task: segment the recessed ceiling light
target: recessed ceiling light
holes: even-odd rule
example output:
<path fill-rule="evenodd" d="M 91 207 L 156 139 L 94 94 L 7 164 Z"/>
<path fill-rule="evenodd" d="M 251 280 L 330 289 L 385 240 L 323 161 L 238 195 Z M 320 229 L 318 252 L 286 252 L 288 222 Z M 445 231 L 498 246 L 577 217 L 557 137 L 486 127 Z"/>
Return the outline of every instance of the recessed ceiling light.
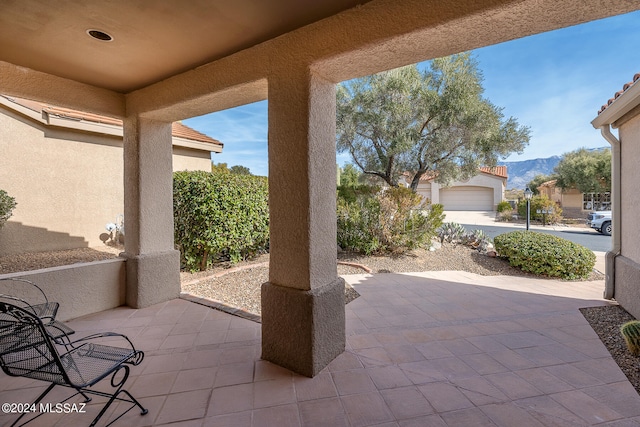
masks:
<path fill-rule="evenodd" d="M 113 37 L 107 33 L 106 33 L 102 31 L 93 29 L 89 29 L 88 31 L 87 29 L 87 34 L 93 38 L 102 41 L 109 42 L 113 40 Z"/>

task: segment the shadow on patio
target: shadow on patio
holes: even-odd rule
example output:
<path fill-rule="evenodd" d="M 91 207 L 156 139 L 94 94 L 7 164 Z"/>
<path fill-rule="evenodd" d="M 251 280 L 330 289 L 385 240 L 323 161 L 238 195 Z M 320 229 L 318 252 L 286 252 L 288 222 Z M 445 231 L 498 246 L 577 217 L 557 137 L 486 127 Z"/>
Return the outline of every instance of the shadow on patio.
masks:
<path fill-rule="evenodd" d="M 601 298 L 602 282 L 563 282 L 503 276 L 486 277 L 462 272 L 413 273 L 345 276 L 362 296 L 347 306 L 347 350 L 312 380 L 260 360 L 260 324 L 190 302 L 175 300 L 143 309 L 118 308 L 68 322 L 80 335 L 108 330 L 124 333 L 146 354 L 145 362 L 133 369 L 128 388 L 150 411 L 142 417 L 134 409 L 114 425 L 128 426 L 270 426 L 371 426 L 511 426 L 515 423 L 530 426 L 640 425 L 640 398 L 577 308 L 609 304 Z M 44 383 L 2 376 L 0 398 L 2 402 L 28 402 L 40 393 Z M 44 426 L 86 426 L 96 405 L 90 404 L 86 414 L 45 414 L 31 425 Z M 10 423 L 16 416 L 1 415 L 0 423 Z"/>

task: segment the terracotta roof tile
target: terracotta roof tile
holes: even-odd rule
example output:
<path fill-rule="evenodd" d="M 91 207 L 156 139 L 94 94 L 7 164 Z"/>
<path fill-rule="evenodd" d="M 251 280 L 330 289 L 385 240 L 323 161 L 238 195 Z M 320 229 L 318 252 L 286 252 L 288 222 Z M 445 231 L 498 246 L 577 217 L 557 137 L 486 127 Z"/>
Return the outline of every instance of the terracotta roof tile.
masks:
<path fill-rule="evenodd" d="M 172 132 L 173 136 L 188 139 L 202 142 L 206 142 L 218 145 L 224 145 L 219 141 L 212 138 L 207 135 L 187 126 L 180 122 L 173 122 L 172 127 Z"/>
<path fill-rule="evenodd" d="M 639 80 L 640 80 L 640 73 L 636 73 L 633 77 L 633 80 L 623 85 L 623 86 L 622 90 L 616 92 L 612 98 L 608 100 L 606 104 L 602 106 L 598 112 L 598 114 L 600 114 L 605 110 L 618 98 L 625 92 L 630 88 Z"/>
<path fill-rule="evenodd" d="M 503 178 L 508 178 L 507 170 L 507 166 L 497 166 L 493 167 L 479 167 L 480 172 L 489 174 Z M 420 178 L 420 182 L 427 182 L 432 180 L 437 177 L 437 172 L 429 171 Z M 405 177 L 409 178 L 409 174 L 405 173 Z"/>
<path fill-rule="evenodd" d="M 482 167 L 481 166 L 480 171 L 485 173 L 497 176 L 504 178 L 508 178 L 507 170 L 507 166 L 496 166 L 494 167 Z"/>
<path fill-rule="evenodd" d="M 37 112 L 44 112 L 50 115 L 61 118 L 78 121 L 86 121 L 117 126 L 122 126 L 122 120 L 95 114 L 60 107 L 52 106 L 26 99 L 3 96 L 12 102 Z M 179 122 L 172 123 L 172 135 L 176 137 L 221 146 L 223 146 L 223 143 L 191 128 Z"/>

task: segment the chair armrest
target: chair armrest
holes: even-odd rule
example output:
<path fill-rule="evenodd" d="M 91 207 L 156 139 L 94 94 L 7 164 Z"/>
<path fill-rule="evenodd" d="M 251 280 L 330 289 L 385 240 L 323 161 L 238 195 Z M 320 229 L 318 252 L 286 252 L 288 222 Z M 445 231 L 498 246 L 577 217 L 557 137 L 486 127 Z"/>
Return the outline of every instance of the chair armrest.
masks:
<path fill-rule="evenodd" d="M 133 365 L 137 365 L 141 363 L 144 357 L 144 352 L 136 349 L 130 339 L 125 335 L 119 333 L 111 332 L 104 332 L 90 335 L 71 341 L 68 345 L 74 348 L 77 343 L 82 343 L 100 338 L 109 337 L 120 337 L 124 339 L 128 342 L 129 346 L 132 351 L 132 356 L 124 363 L 129 363 Z"/>

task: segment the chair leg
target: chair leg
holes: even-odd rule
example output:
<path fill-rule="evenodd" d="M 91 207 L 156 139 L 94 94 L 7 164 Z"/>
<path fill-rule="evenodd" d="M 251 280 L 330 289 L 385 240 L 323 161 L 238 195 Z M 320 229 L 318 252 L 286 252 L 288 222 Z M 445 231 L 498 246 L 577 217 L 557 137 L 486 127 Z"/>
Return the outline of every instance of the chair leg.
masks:
<path fill-rule="evenodd" d="M 141 405 L 139 401 L 132 396 L 128 391 L 123 389 L 123 387 L 129 375 L 129 367 L 126 365 L 121 365 L 119 369 L 114 372 L 111 381 L 112 386 L 116 388 L 116 390 L 110 397 L 107 403 L 103 407 L 99 413 L 90 424 L 91 427 L 95 426 L 100 419 L 113 402 L 116 400 L 126 401 L 133 404 L 130 408 L 125 411 L 104 427 L 106 427 L 112 424 L 136 406 L 138 406 L 141 410 L 141 415 L 147 414 L 148 410 Z M 114 383 L 114 379 L 121 368 L 125 370 L 123 378 L 118 383 Z M 129 398 L 129 400 L 118 398 L 120 393 L 125 393 Z"/>
<path fill-rule="evenodd" d="M 51 383 L 47 388 L 33 403 L 33 405 L 38 405 L 43 398 L 54 388 L 56 384 L 55 383 Z M 17 426 L 17 424 L 24 416 L 28 414 L 28 412 L 25 412 L 18 417 L 12 425 L 11 423 L 11 427 Z M 32 418 L 28 421 L 22 424 L 19 425 L 22 426 L 32 421 L 42 415 L 42 413 L 41 413 L 35 417 Z"/>

